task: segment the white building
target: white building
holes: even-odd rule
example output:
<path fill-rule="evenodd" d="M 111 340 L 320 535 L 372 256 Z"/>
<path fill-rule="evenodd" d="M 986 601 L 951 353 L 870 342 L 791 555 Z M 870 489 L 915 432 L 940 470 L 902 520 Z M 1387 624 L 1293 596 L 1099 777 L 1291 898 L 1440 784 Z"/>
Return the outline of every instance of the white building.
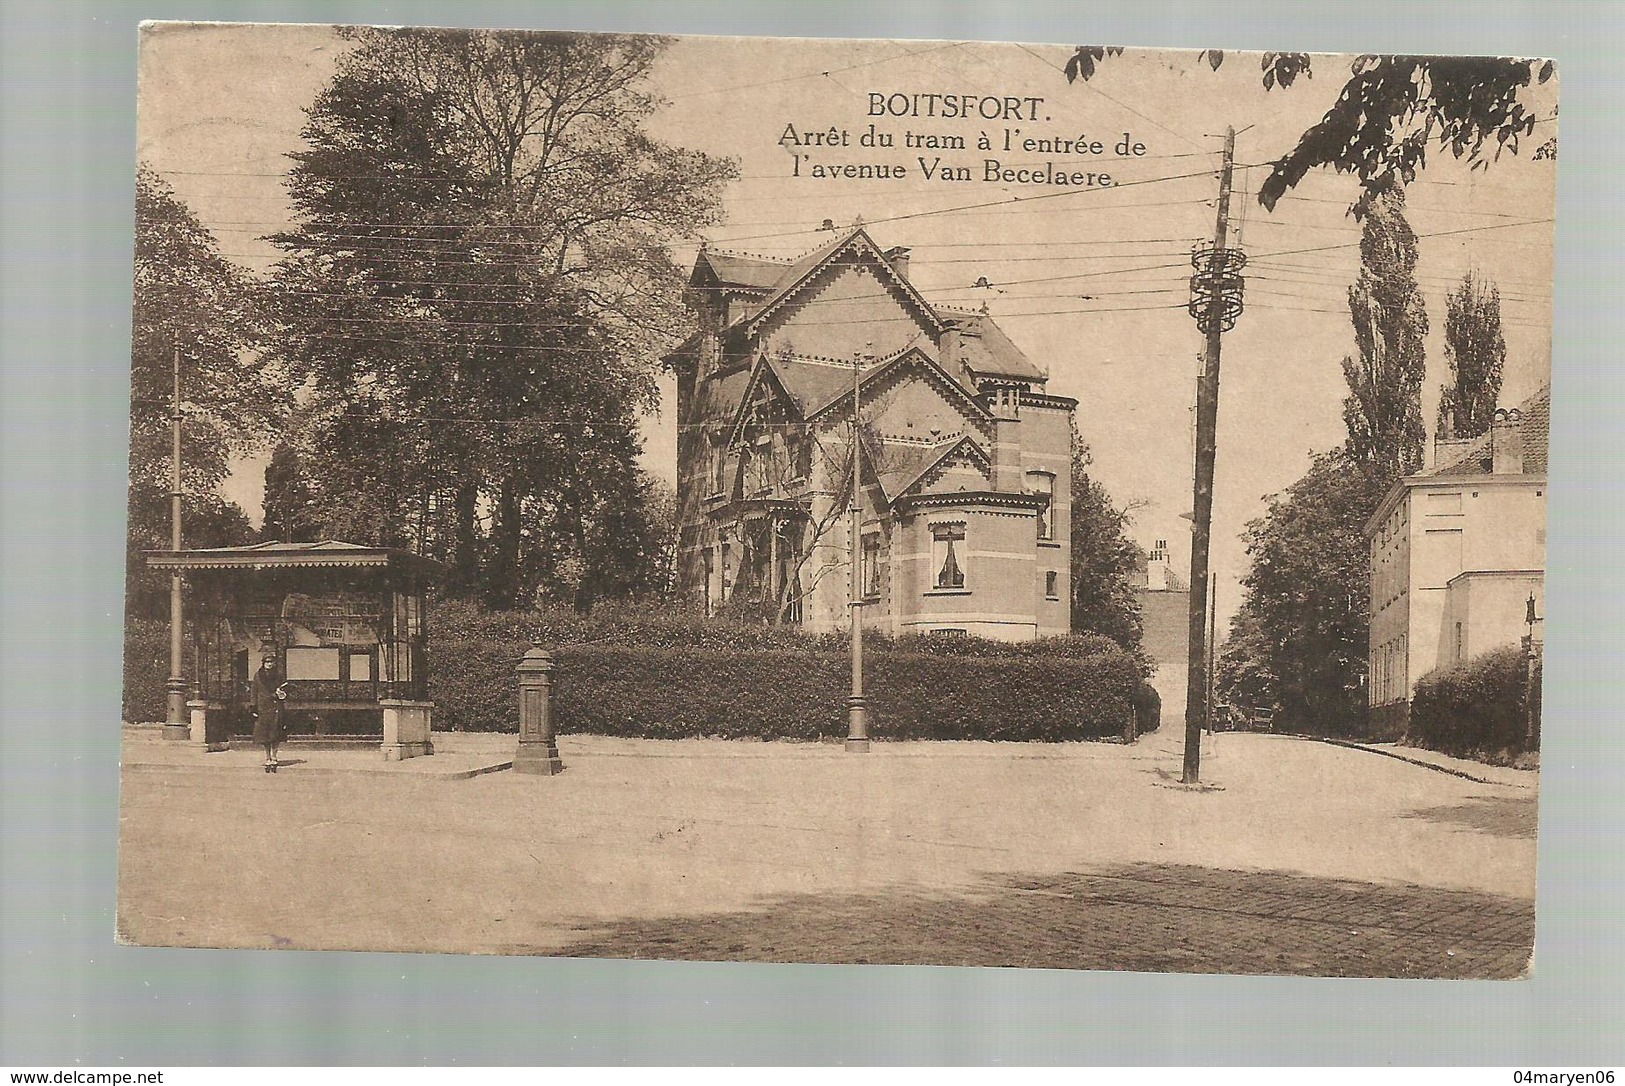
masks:
<path fill-rule="evenodd" d="M 1370 550 L 1370 637 L 1368 671 L 1369 730 L 1374 737 L 1396 737 L 1406 732 L 1411 695 L 1423 674 L 1507 644 L 1516 644 L 1528 633 L 1527 602 L 1533 597 L 1538 615 L 1544 615 L 1545 509 L 1550 393 L 1547 387 L 1517 407 L 1497 411 L 1491 431 L 1475 439 L 1436 442 L 1433 467 L 1396 483 L 1365 528 Z"/>

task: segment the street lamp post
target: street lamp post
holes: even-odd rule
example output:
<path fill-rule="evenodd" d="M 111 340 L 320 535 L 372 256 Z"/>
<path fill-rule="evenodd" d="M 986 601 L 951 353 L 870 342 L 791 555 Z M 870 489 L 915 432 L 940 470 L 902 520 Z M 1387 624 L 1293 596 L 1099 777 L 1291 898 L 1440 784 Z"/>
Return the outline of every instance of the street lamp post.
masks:
<path fill-rule="evenodd" d="M 848 716 L 848 734 L 844 748 L 849 752 L 867 752 L 870 746 L 868 733 L 867 700 L 864 693 L 862 611 L 863 602 L 861 516 L 859 488 L 861 478 L 860 463 L 860 384 L 863 355 L 854 353 L 853 403 L 849 518 L 850 522 L 851 572 L 850 598 L 852 642 L 851 651 L 852 673 L 851 693 L 847 700 Z"/>
<path fill-rule="evenodd" d="M 1525 704 L 1526 722 L 1525 751 L 1535 750 L 1536 742 L 1538 708 L 1534 694 L 1537 653 L 1535 634 L 1535 627 L 1539 620 L 1536 597 L 1531 593 L 1526 602 L 1526 621 L 1528 633 L 1525 639 Z"/>
<path fill-rule="evenodd" d="M 170 650 L 169 673 L 166 685 L 166 715 L 162 733 L 165 739 L 187 740 L 191 733 L 187 704 L 187 686 L 183 673 L 183 656 L 184 592 L 181 572 L 177 569 L 171 575 L 170 598 Z M 181 461 L 182 417 L 180 395 L 180 353 L 177 341 L 173 348 L 172 451 L 171 476 L 171 550 L 178 553 L 182 548 L 182 478 Z"/>

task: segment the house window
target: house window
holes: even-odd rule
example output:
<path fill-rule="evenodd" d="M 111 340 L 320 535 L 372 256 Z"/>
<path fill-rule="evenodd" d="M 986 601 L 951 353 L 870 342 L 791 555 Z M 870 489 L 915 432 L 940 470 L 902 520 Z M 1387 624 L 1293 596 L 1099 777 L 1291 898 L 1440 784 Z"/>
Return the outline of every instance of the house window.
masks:
<path fill-rule="evenodd" d="M 967 635 L 967 630 L 960 628 L 937 628 L 930 631 L 930 636 L 946 638 L 965 638 Z"/>
<path fill-rule="evenodd" d="M 1047 598 L 1053 600 L 1059 598 L 1058 585 L 1058 571 L 1051 570 L 1046 572 L 1045 593 Z"/>
<path fill-rule="evenodd" d="M 1042 498 L 1044 502 L 1037 515 L 1037 539 L 1042 540 L 1050 540 L 1054 538 L 1054 518 L 1053 507 L 1054 477 L 1047 473 L 1033 472 L 1027 474 L 1028 488 L 1029 492 Z"/>
<path fill-rule="evenodd" d="M 722 493 L 726 490 L 725 483 L 727 449 L 723 439 L 719 435 L 711 450 L 711 493 L 716 494 Z"/>
<path fill-rule="evenodd" d="M 791 468 L 791 479 L 805 479 L 810 475 L 812 442 L 804 433 L 792 433 L 787 437 L 788 457 Z"/>
<path fill-rule="evenodd" d="M 1463 625 L 1460 621 L 1454 624 L 1454 640 L 1453 661 L 1460 662 L 1463 658 Z"/>
<path fill-rule="evenodd" d="M 936 590 L 965 589 L 966 579 L 963 563 L 965 528 L 963 524 L 945 524 L 932 526 L 932 540 L 931 589 Z"/>
<path fill-rule="evenodd" d="M 730 541 L 724 540 L 720 546 L 720 586 L 719 599 L 724 600 L 728 599 L 734 580 L 733 557 L 733 550 Z"/>
<path fill-rule="evenodd" d="M 713 578 L 715 574 L 715 557 L 711 548 L 707 547 L 703 552 L 703 597 L 704 613 L 709 616 L 714 612 L 714 597 Z"/>
<path fill-rule="evenodd" d="M 861 575 L 863 597 L 867 599 L 878 599 L 881 594 L 881 578 L 880 559 L 881 537 L 876 533 L 863 536 Z"/>
<path fill-rule="evenodd" d="M 793 625 L 800 625 L 804 619 L 804 612 L 803 599 L 804 593 L 799 567 L 792 575 L 788 593 L 788 598 L 785 616 L 786 622 Z"/>

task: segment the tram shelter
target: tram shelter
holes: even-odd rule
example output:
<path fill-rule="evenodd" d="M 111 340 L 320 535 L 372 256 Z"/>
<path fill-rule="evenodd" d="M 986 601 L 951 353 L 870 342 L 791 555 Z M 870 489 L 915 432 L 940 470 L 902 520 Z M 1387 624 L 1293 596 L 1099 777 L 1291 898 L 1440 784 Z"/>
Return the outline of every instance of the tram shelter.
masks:
<path fill-rule="evenodd" d="M 268 542 L 248 546 L 152 552 L 146 557 L 149 568 L 182 574 L 186 581 L 192 661 L 189 740 L 210 750 L 228 749 L 231 737 L 252 732 L 251 677 L 265 657 L 273 657 L 287 686 L 285 717 L 290 738 L 379 738 L 386 759 L 432 754 L 425 593 L 446 571 L 439 562 L 408 552 L 326 539 L 319 542 Z"/>

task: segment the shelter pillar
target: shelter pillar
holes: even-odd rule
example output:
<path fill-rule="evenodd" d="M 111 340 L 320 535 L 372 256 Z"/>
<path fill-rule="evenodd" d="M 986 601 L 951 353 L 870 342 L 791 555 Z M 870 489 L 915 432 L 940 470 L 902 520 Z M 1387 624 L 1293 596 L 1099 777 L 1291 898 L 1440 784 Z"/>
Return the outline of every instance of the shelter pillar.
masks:
<path fill-rule="evenodd" d="M 189 740 L 192 745 L 208 752 L 217 752 L 230 749 L 229 739 L 224 735 L 223 727 L 218 726 L 214 729 L 217 734 L 211 735 L 211 713 L 218 717 L 224 710 L 225 706 L 217 702 L 210 702 L 201 698 L 194 698 L 186 702 L 189 718 Z"/>
<path fill-rule="evenodd" d="M 516 772 L 541 775 L 555 775 L 563 771 L 554 733 L 552 714 L 552 674 L 555 668 L 554 656 L 534 643 L 516 667 L 519 683 L 519 742 L 513 767 Z"/>
<path fill-rule="evenodd" d="M 391 761 L 434 754 L 431 738 L 432 702 L 395 699 L 380 699 L 379 704 L 382 710 L 383 741 L 381 747 L 385 759 Z"/>

